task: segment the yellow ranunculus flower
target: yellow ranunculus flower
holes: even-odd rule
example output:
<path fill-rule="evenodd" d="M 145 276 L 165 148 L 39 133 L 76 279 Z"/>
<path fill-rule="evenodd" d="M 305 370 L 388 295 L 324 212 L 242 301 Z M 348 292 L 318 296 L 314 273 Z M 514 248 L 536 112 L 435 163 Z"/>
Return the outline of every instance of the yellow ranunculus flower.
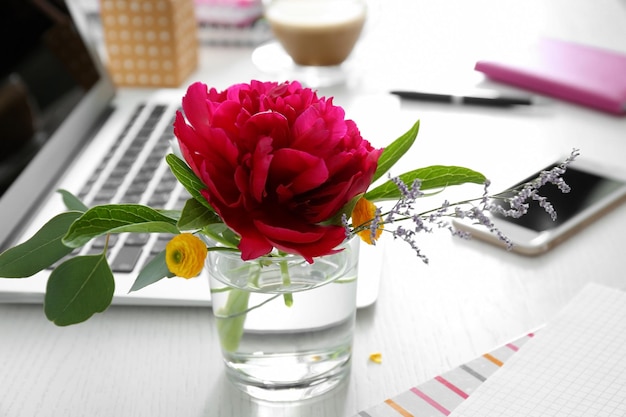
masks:
<path fill-rule="evenodd" d="M 205 259 L 207 254 L 207 249 L 206 245 L 201 239 L 190 233 L 183 233 L 176 236 L 169 241 L 166 247 L 166 263 L 169 271 L 178 276 L 189 279 L 198 275 L 204 266 Z"/>
<path fill-rule="evenodd" d="M 374 219 L 376 214 L 376 206 L 371 202 L 364 198 L 360 198 L 357 202 L 352 212 L 352 223 L 353 227 L 359 227 L 364 226 L 368 228 L 357 233 L 362 240 L 370 245 L 373 244 L 372 239 L 372 234 L 369 228 L 371 224 L 372 219 Z M 378 239 L 383 230 L 383 224 L 381 223 L 377 228 L 374 241 Z"/>

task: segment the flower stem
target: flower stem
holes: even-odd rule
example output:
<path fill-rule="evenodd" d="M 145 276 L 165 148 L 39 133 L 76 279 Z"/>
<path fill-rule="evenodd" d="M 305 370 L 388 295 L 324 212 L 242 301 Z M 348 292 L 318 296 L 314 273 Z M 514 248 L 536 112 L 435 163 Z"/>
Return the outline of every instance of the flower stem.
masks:
<path fill-rule="evenodd" d="M 248 291 L 232 288 L 232 291 L 229 293 L 226 305 L 216 314 L 217 322 L 217 329 L 219 334 L 222 347 L 225 351 L 232 352 L 236 350 L 243 335 L 244 324 L 248 310 L 248 305 L 250 294 Z M 227 317 L 224 318 L 218 317 L 222 315 Z"/>
<path fill-rule="evenodd" d="M 291 281 L 289 271 L 289 266 L 287 260 L 281 260 L 279 263 L 280 267 L 282 282 L 285 287 L 289 287 L 291 285 Z M 287 307 L 291 307 L 293 304 L 293 297 L 292 293 L 287 292 L 283 294 L 284 302 Z"/>
<path fill-rule="evenodd" d="M 249 291 L 231 287 L 226 303 L 215 315 L 217 320 L 217 327 L 222 347 L 224 351 L 232 352 L 237 349 L 244 332 L 244 326 L 248 311 L 250 311 L 249 306 L 250 293 Z M 245 267 L 248 269 L 248 281 L 258 285 L 261 269 L 260 265 L 252 264 Z"/>
<path fill-rule="evenodd" d="M 396 218 L 391 222 L 387 221 L 381 220 L 379 224 L 382 225 L 408 220 L 410 220 L 416 217 L 423 217 L 431 213 L 437 212 L 442 207 L 439 207 L 431 209 L 409 216 L 407 215 L 402 217 Z M 448 207 L 462 206 L 476 202 L 485 199 L 482 197 L 473 198 L 452 203 L 450 203 Z M 376 219 L 373 218 L 368 220 L 360 225 L 356 226 L 352 225 L 352 232 L 357 233 L 360 231 L 365 230 L 370 228 L 369 224 Z M 392 210 L 386 212 L 381 214 L 381 219 L 383 219 L 394 211 Z M 497 197 L 505 193 L 503 192 L 493 196 L 489 196 L 491 198 Z M 455 217 L 454 212 L 448 217 Z"/>

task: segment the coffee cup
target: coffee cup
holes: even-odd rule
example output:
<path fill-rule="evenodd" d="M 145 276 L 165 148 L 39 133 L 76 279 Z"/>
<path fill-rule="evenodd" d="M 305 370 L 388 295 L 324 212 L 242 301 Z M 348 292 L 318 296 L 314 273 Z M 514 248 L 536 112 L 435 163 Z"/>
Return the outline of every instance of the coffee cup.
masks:
<path fill-rule="evenodd" d="M 265 17 L 275 37 L 297 66 L 329 67 L 341 65 L 349 56 L 360 36 L 366 19 L 367 7 L 365 0 L 267 0 L 265 4 Z"/>

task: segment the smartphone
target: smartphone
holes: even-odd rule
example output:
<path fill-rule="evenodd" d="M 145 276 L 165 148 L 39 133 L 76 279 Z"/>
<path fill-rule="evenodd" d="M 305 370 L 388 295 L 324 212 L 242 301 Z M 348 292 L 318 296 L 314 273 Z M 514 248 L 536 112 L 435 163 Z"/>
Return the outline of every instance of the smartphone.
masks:
<path fill-rule="evenodd" d="M 626 200 L 626 174 L 613 170 L 609 171 L 601 165 L 577 160 L 568 167 L 563 177 L 565 181 L 571 188 L 570 193 L 562 193 L 555 185 L 547 184 L 539 189 L 539 194 L 547 197 L 556 210 L 557 218 L 553 221 L 550 215 L 534 201 L 530 202 L 528 213 L 517 219 L 491 213 L 489 215 L 494 223 L 513 243 L 512 251 L 526 255 L 538 255 L 547 251 L 596 219 Z M 459 230 L 469 232 L 473 238 L 477 238 L 503 247 L 507 246 L 500 239 L 485 228 L 468 220 L 454 219 L 453 226 Z M 520 185 L 537 178 L 539 172 L 515 185 Z M 555 167 L 556 163 L 546 167 L 545 170 Z"/>

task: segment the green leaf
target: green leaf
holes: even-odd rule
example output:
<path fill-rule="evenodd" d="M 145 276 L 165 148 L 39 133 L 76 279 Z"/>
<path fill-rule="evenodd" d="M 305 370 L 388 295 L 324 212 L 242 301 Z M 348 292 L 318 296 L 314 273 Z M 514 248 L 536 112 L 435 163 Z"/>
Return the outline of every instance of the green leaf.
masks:
<path fill-rule="evenodd" d="M 174 276 L 174 274 L 170 272 L 166 264 L 165 251 L 163 251 L 158 254 L 144 267 L 131 287 L 130 292 L 136 291 L 154 283 L 164 278 L 170 278 Z"/>
<path fill-rule="evenodd" d="M 180 233 L 176 226 L 176 220 L 166 216 L 147 206 L 132 204 L 112 204 L 93 207 L 76 220 L 69 230 L 63 241 L 65 245 L 73 247 L 80 247 L 93 238 L 108 233 L 136 232 L 141 233 L 171 233 L 175 234 Z"/>
<path fill-rule="evenodd" d="M 200 180 L 185 162 L 173 154 L 169 154 L 166 156 L 166 160 L 172 172 L 178 180 L 191 195 L 203 205 L 213 211 L 213 209 L 203 196 L 200 191 L 206 189 L 206 185 Z"/>
<path fill-rule="evenodd" d="M 181 210 L 173 209 L 164 209 L 158 208 L 160 209 L 155 209 L 156 211 L 169 218 L 178 221 L 179 218 L 180 220 Z"/>
<path fill-rule="evenodd" d="M 202 233 L 210 239 L 227 247 L 232 248 L 237 248 L 240 241 L 240 237 L 230 229 L 226 225 L 222 223 L 213 223 L 203 228 Z"/>
<path fill-rule="evenodd" d="M 198 230 L 204 228 L 204 227 L 214 223 L 221 223 L 221 219 L 219 217 L 213 210 L 208 208 L 199 201 L 194 198 L 187 200 L 181 214 L 178 224 L 178 228 L 181 230 Z"/>
<path fill-rule="evenodd" d="M 74 211 L 84 212 L 88 210 L 88 207 L 77 197 L 68 191 L 62 189 L 56 190 L 62 197 L 64 203 L 67 208 Z"/>
<path fill-rule="evenodd" d="M 59 326 L 65 326 L 82 322 L 88 319 L 95 313 L 103 312 L 111 303 L 114 292 L 115 284 L 113 274 L 103 253 L 99 255 L 79 256 L 68 260 L 57 267 L 52 273 L 48 281 L 44 304 L 44 311 L 48 319 Z"/>
<path fill-rule="evenodd" d="M 420 179 L 422 183 L 420 189 L 422 191 L 469 183 L 483 184 L 487 178 L 484 175 L 468 168 L 453 166 L 446 166 L 436 165 L 411 171 L 398 176 L 402 181 L 410 187 L 415 179 Z M 397 199 L 401 197 L 401 193 L 395 183 L 389 181 L 366 193 L 365 198 L 372 202 L 377 201 Z"/>
<path fill-rule="evenodd" d="M 50 220 L 34 235 L 28 240 L 0 254 L 0 276 L 7 278 L 21 278 L 28 277 L 50 266 L 70 253 L 73 249 L 61 243 L 63 238 L 74 221 L 81 216 L 81 212 L 74 211 L 62 213 L 56 216 Z"/>
<path fill-rule="evenodd" d="M 416 138 L 419 131 L 420 121 L 418 120 L 409 130 L 386 147 L 384 149 L 378 161 L 378 165 L 373 178 L 372 183 L 378 179 L 391 169 L 391 168 L 412 146 Z"/>

